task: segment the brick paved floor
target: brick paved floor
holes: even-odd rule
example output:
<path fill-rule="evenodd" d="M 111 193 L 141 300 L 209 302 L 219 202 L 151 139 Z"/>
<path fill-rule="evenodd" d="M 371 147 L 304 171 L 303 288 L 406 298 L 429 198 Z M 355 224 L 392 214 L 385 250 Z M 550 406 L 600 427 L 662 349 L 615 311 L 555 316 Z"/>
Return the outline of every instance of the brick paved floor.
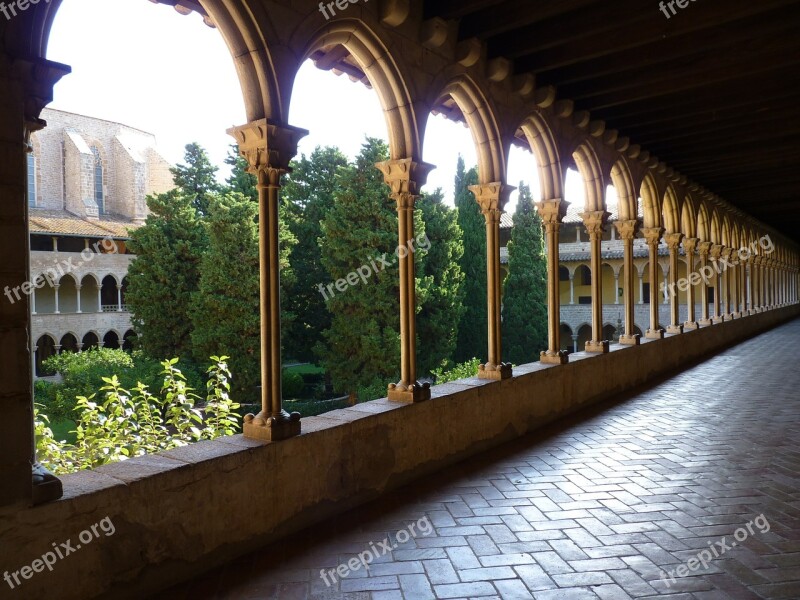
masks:
<path fill-rule="evenodd" d="M 394 493 L 389 498 L 357 510 L 328 525 L 299 535 L 271 550 L 255 553 L 163 595 L 169 599 L 248 599 L 341 598 L 387 600 L 445 598 L 623 599 L 628 598 L 715 599 L 800 598 L 800 320 L 746 342 L 619 402 L 604 405 Z M 386 538 L 397 548 L 327 588 L 319 570 L 333 569 L 374 546 Z M 683 565 L 712 543 L 720 557 L 668 585 L 659 575 Z M 398 544 L 398 532 L 421 520 L 418 530 L 426 528 L 426 516 L 434 532 Z M 770 526 L 768 533 L 760 520 L 747 531 L 746 524 L 763 513 Z M 248 507 L 256 518 L 257 500 Z"/>

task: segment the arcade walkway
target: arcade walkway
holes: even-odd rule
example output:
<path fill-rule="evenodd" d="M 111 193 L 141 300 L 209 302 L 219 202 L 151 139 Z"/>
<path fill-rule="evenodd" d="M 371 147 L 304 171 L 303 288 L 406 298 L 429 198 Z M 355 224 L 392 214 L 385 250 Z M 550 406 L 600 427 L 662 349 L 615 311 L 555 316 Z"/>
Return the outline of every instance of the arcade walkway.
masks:
<path fill-rule="evenodd" d="M 394 497 L 353 511 L 333 525 L 309 531 L 272 550 L 256 553 L 163 595 L 170 600 L 336 598 L 388 600 L 446 598 L 624 599 L 628 598 L 701 599 L 800 598 L 800 319 L 746 342 L 615 404 L 605 404 L 400 491 Z M 431 535 L 412 538 L 372 563 L 368 572 L 362 566 L 329 588 L 320 578 L 320 569 L 332 570 L 373 546 L 380 552 L 382 540 L 404 535 L 412 521 L 427 531 L 426 517 L 433 526 Z M 680 568 L 711 545 L 718 555 L 709 565 L 667 582 L 660 575 Z M 241 509 L 258 511 L 254 503 Z"/>

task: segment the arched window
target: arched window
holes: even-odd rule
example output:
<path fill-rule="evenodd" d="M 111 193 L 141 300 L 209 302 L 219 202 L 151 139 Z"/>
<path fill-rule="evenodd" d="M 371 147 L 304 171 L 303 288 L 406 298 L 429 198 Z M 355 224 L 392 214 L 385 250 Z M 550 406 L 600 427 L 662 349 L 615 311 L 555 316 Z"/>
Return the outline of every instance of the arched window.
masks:
<path fill-rule="evenodd" d="M 104 202 L 103 179 L 103 165 L 101 156 L 99 150 L 95 145 L 91 149 L 94 156 L 94 199 L 97 205 L 100 214 L 104 214 Z"/>
<path fill-rule="evenodd" d="M 27 153 L 27 189 L 29 206 L 34 207 L 36 206 L 36 159 L 32 153 Z"/>

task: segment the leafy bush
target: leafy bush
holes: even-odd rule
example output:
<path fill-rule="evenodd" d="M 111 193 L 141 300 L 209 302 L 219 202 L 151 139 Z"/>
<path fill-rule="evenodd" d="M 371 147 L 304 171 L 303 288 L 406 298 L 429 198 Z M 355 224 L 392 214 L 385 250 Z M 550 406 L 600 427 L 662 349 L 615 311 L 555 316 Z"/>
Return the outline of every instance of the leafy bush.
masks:
<path fill-rule="evenodd" d="M 35 389 L 35 401 L 40 403 L 49 417 L 53 419 L 74 418 L 78 396 L 89 396 L 98 392 L 103 384 L 103 378 L 112 373 L 117 375 L 122 388 L 131 389 L 140 382 L 151 388 L 160 388 L 162 378 L 162 366 L 160 362 L 147 357 L 138 351 L 131 354 L 118 349 L 92 348 L 85 352 L 75 353 L 66 352 L 51 357 L 42 363 L 47 372 L 60 374 L 64 381 L 60 383 L 37 382 Z M 190 387 L 198 389 L 204 385 L 202 377 L 194 366 L 186 361 L 182 361 L 182 372 Z"/>
<path fill-rule="evenodd" d="M 225 357 L 210 357 L 214 362 L 208 370 L 207 394 L 205 405 L 199 408 L 196 401 L 201 400 L 187 384 L 186 378 L 176 366 L 178 359 L 161 362 L 163 382 L 157 394 L 150 392 L 147 385 L 138 382 L 130 391 L 124 388 L 116 375 L 102 378 L 101 400 L 94 395 L 77 397 L 76 411 L 80 413 L 76 427 L 77 440 L 74 445 L 56 441 L 50 428 L 48 417 L 35 408 L 35 426 L 37 457 L 46 466 L 58 475 L 184 445 L 204 439 L 211 439 L 235 433 L 238 427 L 238 418 L 234 411 L 240 406 L 229 398 L 230 374 Z"/>
<path fill-rule="evenodd" d="M 305 382 L 303 376 L 294 371 L 284 370 L 282 378 L 282 388 L 284 398 L 291 399 L 297 398 L 301 396 L 305 386 Z"/>
<path fill-rule="evenodd" d="M 480 359 L 474 358 L 466 362 L 456 365 L 452 368 L 446 371 L 442 368 L 433 370 L 432 374 L 435 379 L 436 384 L 441 384 L 472 377 L 477 375 L 480 363 Z"/>

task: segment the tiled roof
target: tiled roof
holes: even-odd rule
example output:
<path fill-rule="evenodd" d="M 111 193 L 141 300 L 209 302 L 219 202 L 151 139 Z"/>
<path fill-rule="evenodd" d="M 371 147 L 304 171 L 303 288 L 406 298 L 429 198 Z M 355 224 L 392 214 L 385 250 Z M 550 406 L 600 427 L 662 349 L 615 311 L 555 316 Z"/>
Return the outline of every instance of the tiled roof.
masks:
<path fill-rule="evenodd" d="M 65 211 L 51 210 L 31 209 L 29 215 L 30 233 L 39 234 L 74 235 L 74 236 L 128 238 L 130 230 L 137 228 L 141 225 L 115 215 L 104 215 L 97 220 L 84 219 Z"/>

